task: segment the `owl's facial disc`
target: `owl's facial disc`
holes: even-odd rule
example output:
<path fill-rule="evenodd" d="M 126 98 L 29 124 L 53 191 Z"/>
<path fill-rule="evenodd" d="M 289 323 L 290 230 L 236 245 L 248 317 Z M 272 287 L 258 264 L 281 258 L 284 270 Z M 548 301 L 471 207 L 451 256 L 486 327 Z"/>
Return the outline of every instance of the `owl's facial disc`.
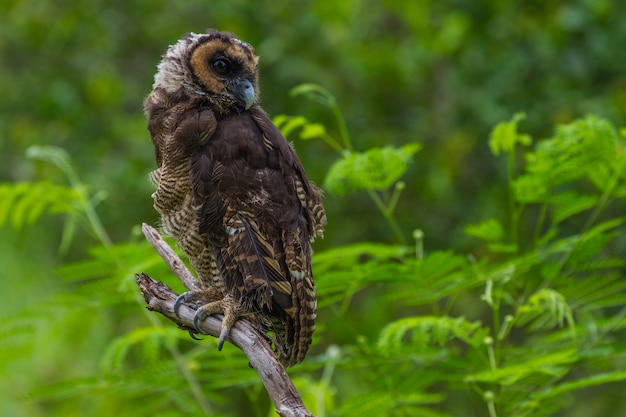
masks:
<path fill-rule="evenodd" d="M 210 60 L 209 65 L 212 71 L 219 77 L 226 80 L 228 92 L 237 100 L 241 102 L 245 110 L 249 109 L 254 102 L 256 95 L 254 84 L 243 75 L 242 67 L 242 63 L 235 63 L 223 56 L 222 52 L 215 58 Z"/>

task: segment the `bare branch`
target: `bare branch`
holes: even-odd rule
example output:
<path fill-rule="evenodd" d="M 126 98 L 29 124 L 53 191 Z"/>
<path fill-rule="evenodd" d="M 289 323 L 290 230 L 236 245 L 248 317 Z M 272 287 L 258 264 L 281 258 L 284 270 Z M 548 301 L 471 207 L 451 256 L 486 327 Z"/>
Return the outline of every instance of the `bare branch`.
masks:
<path fill-rule="evenodd" d="M 258 333 L 251 324 L 244 320 L 238 320 L 231 330 L 228 340 L 244 352 L 248 358 L 250 364 L 257 372 L 275 406 L 277 413 L 283 417 L 314 417 L 311 413 L 306 409 L 298 392 L 283 367 L 276 358 L 271 348 L 263 336 Z M 165 284 L 154 280 L 144 273 L 135 275 L 137 283 L 148 305 L 149 310 L 159 312 L 182 328 L 189 330 L 194 329 L 194 318 L 195 310 L 186 305 L 181 305 L 178 317 L 174 312 L 174 305 L 177 295 Z M 146 237 L 184 285 L 190 290 L 198 288 L 195 278 L 176 254 L 162 238 L 156 230 L 148 225 L 143 224 L 142 229 Z M 221 330 L 221 316 L 210 316 L 199 323 L 199 329 L 204 333 L 218 338 Z"/>
<path fill-rule="evenodd" d="M 157 230 L 147 224 L 143 223 L 142 226 L 142 232 L 146 238 L 165 261 L 173 272 L 187 289 L 191 291 L 200 289 L 197 279 L 193 275 L 174 251 L 163 239 Z"/>

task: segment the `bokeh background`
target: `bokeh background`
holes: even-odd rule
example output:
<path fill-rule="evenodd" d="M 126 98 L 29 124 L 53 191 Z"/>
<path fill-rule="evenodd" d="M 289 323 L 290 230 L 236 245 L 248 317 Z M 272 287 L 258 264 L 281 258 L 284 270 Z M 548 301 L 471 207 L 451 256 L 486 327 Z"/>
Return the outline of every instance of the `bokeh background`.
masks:
<path fill-rule="evenodd" d="M 504 164 L 490 156 L 487 141 L 492 126 L 520 111 L 527 113 L 521 129 L 537 138 L 551 136 L 555 124 L 567 122 L 591 112 L 622 126 L 626 117 L 626 2 L 603 0 L 538 1 L 454 0 L 241 1 L 91 0 L 3 0 L 0 7 L 0 182 L 41 181 L 66 183 L 64 175 L 53 165 L 24 158 L 27 147 L 34 145 L 56 145 L 68 151 L 84 184 L 107 194 L 97 211 L 114 243 L 137 239 L 140 222 L 157 224 L 148 174 L 155 164 L 141 103 L 149 91 L 160 55 L 185 32 L 214 28 L 230 31 L 255 46 L 260 59 L 262 105 L 270 115 L 304 115 L 310 120 L 324 124 L 332 135 L 338 135 L 332 116 L 325 108 L 288 93 L 299 83 L 319 83 L 336 96 L 356 149 L 417 141 L 424 145 L 404 179 L 407 186 L 399 202 L 396 218 L 409 241 L 414 228 L 424 230 L 426 249 L 472 250 L 471 242 L 463 233 L 463 227 L 501 209 L 507 203 L 501 188 L 494 186 L 505 179 Z M 19 310 L 37 311 L 39 303 L 61 295 L 69 288 L 54 272 L 59 265 L 86 257 L 86 248 L 96 243 L 93 237 L 80 230 L 66 253 L 58 254 L 63 219 L 52 216 L 19 230 L 6 223 L 0 229 L 0 320 Z M 88 341 L 80 333 L 79 318 L 47 348 L 28 353 L 12 352 L 20 366 L 4 366 L 5 382 L 17 377 L 15 385 L 2 384 L 4 394 L 26 395 L 36 386 L 64 379 L 58 373 L 69 366 L 93 368 L 107 343 L 90 332 Z M 394 237 L 365 193 L 342 196 L 329 195 L 325 201 L 330 222 L 325 239 L 315 245 L 319 250 L 357 241 L 394 242 Z M 296 141 L 296 148 L 311 178 L 320 184 L 336 156 L 322 141 Z M 123 333 L 126 325 L 101 312 L 95 322 L 104 335 Z"/>

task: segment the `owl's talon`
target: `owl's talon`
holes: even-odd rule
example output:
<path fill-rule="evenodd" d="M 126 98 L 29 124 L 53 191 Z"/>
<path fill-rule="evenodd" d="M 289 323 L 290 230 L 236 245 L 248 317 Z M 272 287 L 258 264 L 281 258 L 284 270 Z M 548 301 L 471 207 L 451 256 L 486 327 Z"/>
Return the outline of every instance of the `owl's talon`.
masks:
<path fill-rule="evenodd" d="M 199 328 L 199 322 L 205 318 L 206 314 L 205 315 L 202 307 L 200 307 L 195 313 L 193 321 L 194 327 L 197 333 L 203 334 L 201 330 Z"/>
<path fill-rule="evenodd" d="M 229 338 L 230 331 L 239 317 L 238 308 L 237 302 L 224 300 L 222 304 L 224 305 L 224 316 L 222 322 L 221 330 L 218 343 L 218 350 L 222 351 L 221 350 L 225 341 Z M 227 294 L 226 298 L 230 297 Z"/>
<path fill-rule="evenodd" d="M 224 343 L 228 337 L 230 332 L 230 329 L 227 329 L 222 327 L 219 338 L 218 343 L 218 347 L 217 345 L 218 351 L 221 351 L 223 347 Z"/>
<path fill-rule="evenodd" d="M 182 304 L 186 301 L 189 296 L 189 292 L 187 292 L 180 294 L 176 299 L 174 305 L 174 312 L 177 318 L 180 318 L 179 312 L 181 304 Z"/>
<path fill-rule="evenodd" d="M 203 338 L 197 337 L 195 332 L 192 330 L 190 330 L 189 333 L 190 337 L 194 340 L 199 341 L 203 340 Z"/>
<path fill-rule="evenodd" d="M 176 317 L 180 318 L 180 314 L 178 314 L 181 305 L 186 303 L 190 303 L 199 301 L 206 302 L 206 301 L 202 295 L 204 295 L 194 291 L 187 291 L 178 296 L 174 302 L 174 314 L 176 314 Z"/>
<path fill-rule="evenodd" d="M 231 329 L 235 323 L 239 316 L 238 311 L 237 304 L 227 297 L 213 302 L 210 302 L 198 308 L 194 316 L 193 323 L 197 333 L 204 334 L 201 330 L 199 325 L 207 316 L 215 314 L 223 314 L 220 334 L 218 340 L 218 350 L 222 350 L 224 343 L 228 339 Z"/>

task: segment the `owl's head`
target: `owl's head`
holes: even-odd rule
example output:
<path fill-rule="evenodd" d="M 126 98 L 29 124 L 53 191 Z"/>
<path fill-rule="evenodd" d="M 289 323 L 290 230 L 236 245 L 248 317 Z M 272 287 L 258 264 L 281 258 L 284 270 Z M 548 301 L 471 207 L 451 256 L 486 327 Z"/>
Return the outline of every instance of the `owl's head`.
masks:
<path fill-rule="evenodd" d="M 154 82 L 153 88 L 161 88 L 170 93 L 175 93 L 182 89 L 188 96 L 204 96 L 223 110 L 230 110 L 235 109 L 240 112 L 246 110 L 257 101 L 258 93 L 258 81 L 257 74 L 258 58 L 255 54 L 252 46 L 238 39 L 231 33 L 211 30 L 204 34 L 190 33 L 186 34 L 175 44 L 169 47 L 158 66 L 158 70 Z"/>

